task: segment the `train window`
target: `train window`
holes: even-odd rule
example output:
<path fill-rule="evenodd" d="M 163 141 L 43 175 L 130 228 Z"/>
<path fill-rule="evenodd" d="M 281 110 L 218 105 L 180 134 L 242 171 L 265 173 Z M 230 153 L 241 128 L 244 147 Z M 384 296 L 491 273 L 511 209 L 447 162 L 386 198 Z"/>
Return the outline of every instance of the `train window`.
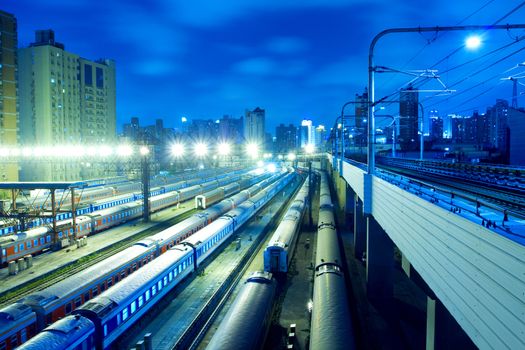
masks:
<path fill-rule="evenodd" d="M 107 280 L 107 288 L 110 288 L 112 286 L 113 282 L 112 278 L 111 278 Z"/>
<path fill-rule="evenodd" d="M 51 237 L 49 234 L 46 238 L 46 242 L 49 243 L 51 241 Z"/>
<path fill-rule="evenodd" d="M 23 251 L 24 249 L 24 244 L 23 243 L 19 245 L 20 249 L 20 251 Z"/>
<path fill-rule="evenodd" d="M 105 324 L 103 328 L 104 334 L 104 336 L 107 336 L 108 332 L 107 324 Z"/>
<path fill-rule="evenodd" d="M 45 238 L 43 237 L 41 238 L 40 239 L 40 244 L 43 245 L 45 244 Z"/>
<path fill-rule="evenodd" d="M 18 338 L 17 334 L 13 335 L 12 335 L 10 339 L 11 341 L 11 347 L 14 348 L 18 346 Z"/>
<path fill-rule="evenodd" d="M 2 249 L 2 256 L 6 256 L 7 254 L 6 253 L 6 249 Z"/>
<path fill-rule="evenodd" d="M 37 246 L 38 244 L 38 239 L 35 239 L 34 242 L 34 246 Z"/>
<path fill-rule="evenodd" d="M 103 219 L 102 222 L 104 225 L 106 223 L 106 219 Z"/>
<path fill-rule="evenodd" d="M 82 303 L 81 297 L 79 297 L 75 299 L 74 302 L 76 308 L 80 306 Z"/>
<path fill-rule="evenodd" d="M 101 293 L 102 291 L 103 293 L 106 289 L 106 284 L 104 283 L 103 282 L 100 286 Z"/>
<path fill-rule="evenodd" d="M 174 272 L 170 271 L 168 276 L 170 283 L 172 281 L 173 277 L 173 273 Z"/>
<path fill-rule="evenodd" d="M 140 297 L 139 295 L 138 302 L 138 306 L 139 308 L 143 305 L 144 301 L 144 299 L 142 295 Z"/>
<path fill-rule="evenodd" d="M 14 249 L 14 253 L 18 253 L 18 248 L 15 244 Z"/>
<path fill-rule="evenodd" d="M 158 288 L 159 291 L 162 290 L 163 284 L 162 279 L 160 282 L 159 280 L 157 284 Z"/>
<path fill-rule="evenodd" d="M 62 238 L 62 232 L 59 232 L 58 235 L 59 238 Z"/>
<path fill-rule="evenodd" d="M 120 275 L 121 280 L 122 279 L 126 277 L 126 272 L 124 271 L 122 271 Z"/>
<path fill-rule="evenodd" d="M 147 302 L 150 298 L 150 292 L 148 289 L 145 294 L 145 299 Z"/>
<path fill-rule="evenodd" d="M 137 265 L 135 262 L 132 266 L 132 271 L 138 270 L 137 269 Z"/>
<path fill-rule="evenodd" d="M 136 310 L 136 301 L 133 301 L 130 306 L 130 311 L 132 315 Z"/>
<path fill-rule="evenodd" d="M 127 306 L 122 312 L 122 320 L 125 321 L 128 317 L 128 311 Z"/>
<path fill-rule="evenodd" d="M 25 244 L 27 245 L 27 249 L 30 249 L 31 247 L 31 242 L 29 241 Z"/>
<path fill-rule="evenodd" d="M 7 348 L 7 346 L 6 341 L 1 341 L 0 344 L 0 350 L 6 350 Z"/>
<path fill-rule="evenodd" d="M 67 303 L 65 307 L 65 309 L 66 315 L 70 314 L 72 310 L 72 306 L 71 303 Z"/>
<path fill-rule="evenodd" d="M 98 287 L 96 287 L 92 289 L 92 297 L 96 297 L 98 294 Z"/>
<path fill-rule="evenodd" d="M 153 285 L 151 289 L 152 291 L 152 296 L 156 295 L 157 291 L 157 289 L 156 285 Z"/>
<path fill-rule="evenodd" d="M 163 279 L 163 281 L 164 287 L 168 282 L 168 278 L 166 275 Z"/>
<path fill-rule="evenodd" d="M 84 294 L 84 303 L 88 301 L 90 298 L 89 293 L 90 292 Z"/>

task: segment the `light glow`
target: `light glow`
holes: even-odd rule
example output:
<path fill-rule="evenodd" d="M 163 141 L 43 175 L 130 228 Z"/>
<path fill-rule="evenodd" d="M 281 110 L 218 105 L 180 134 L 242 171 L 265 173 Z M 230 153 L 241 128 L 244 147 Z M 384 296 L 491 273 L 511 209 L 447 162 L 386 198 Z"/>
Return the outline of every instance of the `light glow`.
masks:
<path fill-rule="evenodd" d="M 313 154 L 315 150 L 315 146 L 312 144 L 309 144 L 305 145 L 304 149 L 307 154 Z"/>
<path fill-rule="evenodd" d="M 149 154 L 150 152 L 149 148 L 146 146 L 141 146 L 139 150 L 140 154 L 143 156 L 145 156 Z"/>
<path fill-rule="evenodd" d="M 296 159 L 296 155 L 294 153 L 290 153 L 287 155 L 287 159 L 290 161 L 294 161 Z"/>
<path fill-rule="evenodd" d="M 194 152 L 196 156 L 200 157 L 204 157 L 208 152 L 208 147 L 206 144 L 199 142 L 201 143 L 196 143 L 194 146 Z"/>
<path fill-rule="evenodd" d="M 230 154 L 231 152 L 231 147 L 229 143 L 225 142 L 218 143 L 217 150 L 220 156 L 226 156 Z"/>
<path fill-rule="evenodd" d="M 473 35 L 467 38 L 465 42 L 465 46 L 469 49 L 474 49 L 478 48 L 481 44 L 481 40 L 479 36 Z"/>
<path fill-rule="evenodd" d="M 171 153 L 174 157 L 179 158 L 183 156 L 185 152 L 185 148 L 183 144 L 181 143 L 175 143 L 171 145 Z"/>
<path fill-rule="evenodd" d="M 246 146 L 246 152 L 251 158 L 255 158 L 258 156 L 259 150 L 259 146 L 255 143 L 248 143 Z"/>

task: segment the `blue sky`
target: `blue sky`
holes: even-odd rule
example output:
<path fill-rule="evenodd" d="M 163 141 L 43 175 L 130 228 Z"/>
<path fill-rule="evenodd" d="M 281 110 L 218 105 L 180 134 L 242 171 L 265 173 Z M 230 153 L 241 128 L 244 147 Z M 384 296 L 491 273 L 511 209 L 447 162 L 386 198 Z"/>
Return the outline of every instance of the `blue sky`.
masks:
<path fill-rule="evenodd" d="M 50 0 L 44 1 L 4 0 L 0 8 L 18 16 L 19 46 L 27 46 L 34 39 L 34 29 L 55 29 L 57 40 L 65 44 L 67 50 L 90 59 L 113 58 L 117 65 L 117 118 L 119 127 L 133 116 L 139 116 L 142 124 L 152 123 L 155 118 L 164 118 L 166 126 L 176 126 L 182 117 L 215 119 L 227 114 L 237 117 L 258 106 L 267 109 L 267 131 L 275 133 L 275 126 L 282 122 L 299 124 L 301 118 L 310 118 L 317 124 L 332 125 L 343 103 L 354 98 L 367 84 L 367 57 L 369 44 L 374 35 L 386 28 L 466 24 L 492 24 L 504 17 L 500 24 L 525 22 L 525 6 L 508 15 L 521 1 L 496 0 L 428 1 L 409 0 L 405 1 L 280 0 L 169 1 L 165 0 L 141 1 Z M 512 84 L 500 79 L 518 72 L 513 66 L 525 60 L 524 41 L 516 41 L 525 31 L 515 30 L 483 33 L 483 46 L 473 53 L 462 48 L 436 66 L 438 73 L 452 69 L 440 76 L 445 85 L 454 85 L 454 93 L 442 97 L 430 92 L 419 94 L 427 110 L 435 108 L 442 114 L 458 112 L 468 114 L 476 108 L 482 111 L 497 98 L 511 99 Z M 405 73 L 378 74 L 376 96 L 381 97 L 392 93 L 415 77 L 406 74 L 410 70 L 428 69 L 462 45 L 466 32 L 435 35 L 431 33 L 390 35 L 381 40 L 376 49 L 376 63 Z M 436 78 L 424 83 L 421 88 L 432 90 L 440 88 Z M 397 106 L 387 106 L 387 113 L 395 114 Z M 475 61 L 460 67 L 455 67 L 471 60 Z"/>

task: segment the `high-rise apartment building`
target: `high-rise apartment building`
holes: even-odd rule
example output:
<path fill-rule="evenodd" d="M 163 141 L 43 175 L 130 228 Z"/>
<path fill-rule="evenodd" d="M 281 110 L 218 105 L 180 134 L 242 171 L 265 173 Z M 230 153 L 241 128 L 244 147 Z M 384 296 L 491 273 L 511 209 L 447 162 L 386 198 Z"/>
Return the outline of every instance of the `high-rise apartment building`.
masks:
<path fill-rule="evenodd" d="M 315 129 L 313 125 L 312 120 L 307 119 L 303 119 L 301 123 L 300 132 L 300 147 L 302 148 L 309 144 L 314 144 L 315 142 L 314 137 L 315 139 Z"/>
<path fill-rule="evenodd" d="M 279 153 L 285 153 L 290 152 L 295 150 L 297 146 L 297 127 L 291 124 L 287 125 L 281 124 L 276 127 L 276 136 L 275 151 Z"/>
<path fill-rule="evenodd" d="M 90 61 L 65 50 L 64 45 L 55 41 L 54 31 L 50 30 L 38 30 L 35 35 L 36 40 L 29 47 L 18 50 L 19 60 L 20 128 L 20 140 L 23 145 L 37 146 L 80 145 L 85 146 L 116 142 L 116 95 L 114 62 L 109 60 Z M 75 180 L 103 176 L 103 167 L 92 167 L 88 164 L 69 161 L 58 161 L 51 164 L 40 161 L 22 166 L 21 177 L 26 181 L 56 181 Z"/>
<path fill-rule="evenodd" d="M 403 150 L 413 150 L 417 149 L 419 145 L 418 128 L 418 112 L 419 108 L 418 101 L 418 92 L 410 86 L 406 89 L 401 90 L 400 95 L 400 104 L 399 136 L 398 140 Z"/>
<path fill-rule="evenodd" d="M 265 143 L 265 110 L 258 107 L 252 111 L 246 110 L 245 115 L 244 134 L 246 142 L 258 144 L 262 149 Z"/>
<path fill-rule="evenodd" d="M 363 134 L 366 134 L 366 129 L 368 114 L 369 101 L 367 88 L 366 87 L 362 95 L 356 94 L 355 99 L 355 126 L 359 129 L 364 130 Z"/>
<path fill-rule="evenodd" d="M 17 73 L 17 21 L 14 15 L 0 11 L 0 146 L 7 147 L 16 147 L 18 143 L 17 102 L 17 83 L 16 79 Z M 0 163 L 0 181 L 18 181 L 18 164 L 14 163 Z"/>
<path fill-rule="evenodd" d="M 524 108 L 520 109 L 509 108 L 508 113 L 508 124 L 510 132 L 509 135 L 509 165 L 518 165 L 525 166 L 525 137 L 522 136 L 525 134 L 525 112 Z"/>

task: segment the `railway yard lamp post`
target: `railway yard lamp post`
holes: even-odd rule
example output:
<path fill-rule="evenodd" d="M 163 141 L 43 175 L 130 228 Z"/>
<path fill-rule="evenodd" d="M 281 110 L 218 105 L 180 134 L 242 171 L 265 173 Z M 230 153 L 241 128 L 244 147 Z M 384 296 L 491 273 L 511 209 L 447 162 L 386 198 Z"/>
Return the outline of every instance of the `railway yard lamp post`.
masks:
<path fill-rule="evenodd" d="M 149 155 L 150 151 L 147 146 L 141 146 L 139 150 L 140 155 L 141 159 L 142 181 L 143 197 L 143 218 L 144 222 L 150 222 L 150 207 L 149 202 L 150 182 L 149 159 Z"/>

